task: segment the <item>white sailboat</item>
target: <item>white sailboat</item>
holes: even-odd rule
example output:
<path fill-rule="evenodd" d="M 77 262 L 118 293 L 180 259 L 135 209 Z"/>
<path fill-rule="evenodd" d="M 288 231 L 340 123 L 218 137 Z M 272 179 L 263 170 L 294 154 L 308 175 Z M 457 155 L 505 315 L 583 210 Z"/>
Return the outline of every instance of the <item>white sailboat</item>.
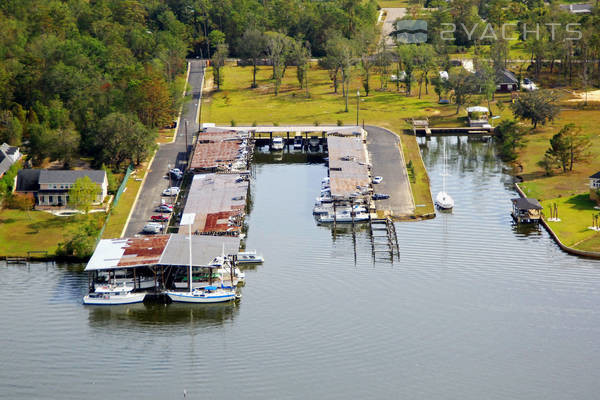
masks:
<path fill-rule="evenodd" d="M 195 213 L 187 213 L 182 215 L 181 221 L 180 225 L 189 225 L 189 269 L 188 273 L 189 291 L 185 292 L 171 291 L 166 292 L 167 296 L 174 302 L 191 303 L 217 303 L 235 300 L 237 296 L 235 290 L 231 287 L 206 286 L 201 288 L 193 288 L 192 251 L 192 244 L 191 227 L 195 217 Z M 230 263 L 230 270 L 233 276 L 233 267 Z M 209 268 L 210 272 L 212 275 L 212 268 Z"/>
<path fill-rule="evenodd" d="M 438 193 L 435 200 L 435 204 L 439 209 L 444 210 L 451 210 L 454 206 L 454 201 L 450 195 L 446 191 L 446 176 L 448 176 L 447 169 L 447 161 L 445 143 L 444 139 L 443 146 L 443 161 L 444 159 L 442 178 L 443 176 L 443 184 L 442 191 Z"/>

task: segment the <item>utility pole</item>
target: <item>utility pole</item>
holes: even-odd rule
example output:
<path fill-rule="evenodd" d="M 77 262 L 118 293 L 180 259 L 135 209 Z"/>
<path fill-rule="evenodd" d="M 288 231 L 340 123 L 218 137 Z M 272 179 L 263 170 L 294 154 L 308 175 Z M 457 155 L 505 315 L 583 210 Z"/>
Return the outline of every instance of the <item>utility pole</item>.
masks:
<path fill-rule="evenodd" d="M 189 121 L 185 120 L 185 140 L 186 146 L 185 144 L 186 154 L 186 158 L 188 154 L 188 122 Z"/>
<path fill-rule="evenodd" d="M 360 92 L 361 91 L 357 90 L 357 102 L 356 125 L 359 126 L 359 106 L 360 96 Z"/>

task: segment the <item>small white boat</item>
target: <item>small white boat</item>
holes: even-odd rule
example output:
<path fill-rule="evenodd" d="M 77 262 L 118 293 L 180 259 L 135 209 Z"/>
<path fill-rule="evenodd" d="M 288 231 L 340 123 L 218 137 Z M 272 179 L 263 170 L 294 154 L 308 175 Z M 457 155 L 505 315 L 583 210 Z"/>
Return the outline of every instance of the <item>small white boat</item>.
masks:
<path fill-rule="evenodd" d="M 317 197 L 316 200 L 317 203 L 331 203 L 333 202 L 333 198 L 329 196 L 320 196 L 322 197 Z"/>
<path fill-rule="evenodd" d="M 444 140 L 443 149 L 443 158 L 444 162 L 442 175 L 443 179 L 442 191 L 438 193 L 434 202 L 436 207 L 442 210 L 449 210 L 453 209 L 454 205 L 454 201 L 450 195 L 446 191 L 446 176 L 448 176 L 447 169 L 447 160 L 446 153 L 445 142 Z"/>
<path fill-rule="evenodd" d="M 245 264 L 260 263 L 264 262 L 264 259 L 262 255 L 258 255 L 256 251 L 254 249 L 253 251 L 249 251 L 239 252 L 237 256 L 237 262 L 241 264 Z"/>
<path fill-rule="evenodd" d="M 318 136 L 311 136 L 309 140 L 309 146 L 313 148 L 318 148 L 320 144 L 320 140 Z"/>
<path fill-rule="evenodd" d="M 454 206 L 454 201 L 450 195 L 449 195 L 444 191 L 437 193 L 437 195 L 435 201 L 435 205 L 440 209 L 445 210 L 449 210 L 453 208 Z"/>
<path fill-rule="evenodd" d="M 133 287 L 124 285 L 105 285 L 96 287 L 94 292 L 90 293 L 83 298 L 83 303 L 87 305 L 118 305 L 131 304 L 143 302 L 146 294 L 145 292 L 132 292 Z"/>
<path fill-rule="evenodd" d="M 349 210 L 344 210 L 335 214 L 335 223 L 353 223 L 365 222 L 369 220 L 369 214 L 365 212 L 356 212 L 353 217 Z M 334 223 L 334 213 L 329 213 L 318 216 L 318 221 L 321 223 Z"/>
<path fill-rule="evenodd" d="M 294 149 L 301 149 L 303 146 L 303 139 L 301 135 L 296 135 L 294 139 L 293 146 Z"/>
<path fill-rule="evenodd" d="M 234 289 L 214 286 L 207 286 L 201 289 L 195 289 L 191 292 L 185 291 L 187 292 L 167 291 L 166 293 L 173 302 L 190 303 L 219 303 L 232 301 L 236 299 L 237 295 Z"/>
<path fill-rule="evenodd" d="M 284 147 L 284 142 L 283 138 L 279 137 L 274 137 L 272 140 L 272 149 L 275 150 L 282 150 Z"/>
<path fill-rule="evenodd" d="M 317 202 L 313 208 L 313 214 L 316 215 L 323 214 L 327 214 L 333 211 L 333 207 L 332 203 L 326 204 L 318 203 Z"/>

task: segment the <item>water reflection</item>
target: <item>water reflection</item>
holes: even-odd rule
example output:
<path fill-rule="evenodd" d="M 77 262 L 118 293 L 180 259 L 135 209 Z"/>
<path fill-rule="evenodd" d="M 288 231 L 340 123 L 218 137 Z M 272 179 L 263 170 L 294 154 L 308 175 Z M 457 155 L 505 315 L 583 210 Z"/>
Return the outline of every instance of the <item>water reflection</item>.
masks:
<path fill-rule="evenodd" d="M 167 304 L 139 303 L 130 305 L 114 306 L 87 306 L 89 326 L 97 330 L 121 333 L 146 327 L 153 329 L 163 327 L 168 328 L 169 333 L 177 332 L 179 328 L 186 328 L 184 332 L 189 332 L 187 328 L 204 328 L 220 326 L 233 320 L 239 311 L 240 303 L 235 302 L 216 304 L 183 304 L 175 303 Z"/>

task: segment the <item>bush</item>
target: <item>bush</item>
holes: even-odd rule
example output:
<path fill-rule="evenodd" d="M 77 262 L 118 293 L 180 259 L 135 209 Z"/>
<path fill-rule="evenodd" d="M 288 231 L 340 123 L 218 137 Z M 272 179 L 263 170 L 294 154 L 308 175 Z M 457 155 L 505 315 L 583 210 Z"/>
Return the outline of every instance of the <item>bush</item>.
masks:
<path fill-rule="evenodd" d="M 236 122 L 235 120 L 231 120 L 230 122 L 230 126 L 234 127 L 236 126 Z"/>
<path fill-rule="evenodd" d="M 24 211 L 32 210 L 35 204 L 34 196 L 31 194 L 14 193 L 8 196 L 7 203 L 9 208 L 16 209 Z"/>
<path fill-rule="evenodd" d="M 321 123 L 317 120 L 315 120 L 313 124 L 315 125 L 313 126 L 319 126 L 320 124 Z"/>
<path fill-rule="evenodd" d="M 337 120 L 337 126 L 343 126 L 343 121 L 341 120 Z"/>

